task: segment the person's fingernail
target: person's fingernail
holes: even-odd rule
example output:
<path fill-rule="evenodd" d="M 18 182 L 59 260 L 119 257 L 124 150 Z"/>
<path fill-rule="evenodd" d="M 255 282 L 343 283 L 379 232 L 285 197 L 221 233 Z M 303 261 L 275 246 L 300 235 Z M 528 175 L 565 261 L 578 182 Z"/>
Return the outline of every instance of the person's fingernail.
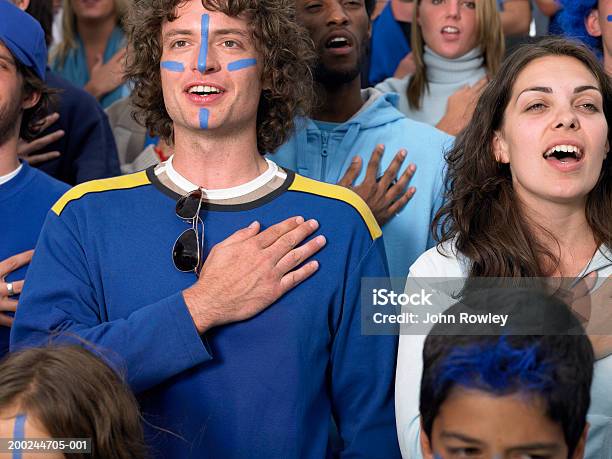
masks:
<path fill-rule="evenodd" d="M 248 227 L 249 229 L 253 229 L 253 228 L 257 227 L 258 223 L 258 221 L 253 221 Z"/>
<path fill-rule="evenodd" d="M 59 136 L 60 134 L 63 135 L 65 134 L 65 131 L 63 130 L 58 130 L 57 132 Z"/>
<path fill-rule="evenodd" d="M 309 226 L 313 229 L 317 229 L 319 226 L 318 220 L 312 219 L 308 221 Z"/>
<path fill-rule="evenodd" d="M 304 218 L 301 216 L 299 216 L 295 218 L 295 222 L 298 224 L 302 224 L 304 222 Z"/>
<path fill-rule="evenodd" d="M 360 160 L 359 159 L 358 157 L 354 157 L 352 161 L 352 163 L 356 163 Z"/>
<path fill-rule="evenodd" d="M 322 235 L 320 235 L 315 238 L 319 246 L 324 246 L 326 243 L 326 238 Z"/>
<path fill-rule="evenodd" d="M 409 170 L 412 172 L 414 172 L 416 170 L 416 166 L 414 164 L 410 164 L 409 166 Z"/>
<path fill-rule="evenodd" d="M 401 159 L 405 159 L 407 154 L 408 153 L 404 150 L 400 150 L 399 154 Z"/>

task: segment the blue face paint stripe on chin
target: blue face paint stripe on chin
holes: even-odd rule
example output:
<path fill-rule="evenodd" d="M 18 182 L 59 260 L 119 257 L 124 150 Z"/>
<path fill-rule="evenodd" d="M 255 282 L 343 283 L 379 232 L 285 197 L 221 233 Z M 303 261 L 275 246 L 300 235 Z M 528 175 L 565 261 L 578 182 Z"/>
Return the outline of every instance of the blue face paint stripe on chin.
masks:
<path fill-rule="evenodd" d="M 16 415 L 13 436 L 13 440 L 18 441 L 24 440 L 25 436 L 25 427 L 26 415 L 22 414 Z M 12 459 L 22 459 L 21 449 L 13 449 Z"/>
<path fill-rule="evenodd" d="M 207 58 L 208 42 L 209 22 L 209 14 L 203 14 L 201 18 L 201 40 L 200 51 L 198 57 L 198 69 L 201 73 L 205 72 L 206 68 Z"/>
<path fill-rule="evenodd" d="M 242 69 L 253 66 L 255 66 L 257 62 L 255 58 L 245 58 L 247 59 L 242 59 L 229 63 L 227 67 L 228 71 L 234 71 Z"/>
<path fill-rule="evenodd" d="M 200 128 L 203 129 L 208 129 L 208 124 L 209 112 L 206 108 L 201 108 L 199 112 L 199 118 Z"/>
<path fill-rule="evenodd" d="M 160 67 L 167 70 L 175 72 L 182 72 L 184 71 L 184 67 L 183 63 L 176 61 L 164 61 L 160 63 Z"/>

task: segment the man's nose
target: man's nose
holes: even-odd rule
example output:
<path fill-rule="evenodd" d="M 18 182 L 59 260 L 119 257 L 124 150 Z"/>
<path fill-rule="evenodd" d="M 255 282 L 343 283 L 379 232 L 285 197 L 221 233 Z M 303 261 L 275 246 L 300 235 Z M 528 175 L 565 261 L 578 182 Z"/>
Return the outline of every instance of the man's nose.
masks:
<path fill-rule="evenodd" d="M 219 66 L 218 59 L 215 50 L 209 48 L 209 14 L 203 14 L 201 18 L 201 22 L 200 45 L 197 54 L 194 53 L 192 68 L 196 69 L 201 73 L 206 73 L 218 70 Z"/>
<path fill-rule="evenodd" d="M 332 1 L 329 8 L 328 18 L 327 25 L 343 25 L 349 23 L 349 18 L 343 5 L 340 1 Z"/>

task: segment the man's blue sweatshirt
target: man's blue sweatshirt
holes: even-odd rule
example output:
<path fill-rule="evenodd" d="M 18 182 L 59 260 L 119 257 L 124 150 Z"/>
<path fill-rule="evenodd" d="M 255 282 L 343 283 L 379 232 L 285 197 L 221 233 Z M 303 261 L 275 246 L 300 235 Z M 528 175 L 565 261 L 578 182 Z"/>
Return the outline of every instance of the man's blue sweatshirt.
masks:
<path fill-rule="evenodd" d="M 17 175 L 7 182 L 0 185 L 0 214 L 2 218 L 0 225 L 0 261 L 22 252 L 34 249 L 45 218 L 51 207 L 69 187 L 65 184 L 31 167 L 23 161 L 22 168 Z M 0 358 L 8 352 L 10 329 L 6 327 L 0 326 Z M 25 279 L 27 265 L 7 274 L 5 281 L 12 282 Z"/>
<path fill-rule="evenodd" d="M 265 228 L 295 215 L 317 219 L 328 244 L 314 257 L 321 265 L 317 272 L 258 315 L 246 321 L 219 326 L 199 336 L 181 293 L 196 281 L 195 274 L 179 272 L 173 265 L 171 253 L 176 238 L 189 226 L 175 215 L 177 195 L 150 170 L 131 175 L 78 185 L 57 202 L 44 225 L 36 255 L 27 277 L 28 287 L 17 314 L 11 344 L 18 347 L 46 344 L 52 336 L 67 341 L 74 335 L 88 341 L 116 367 L 123 368 L 129 383 L 138 396 L 147 425 L 147 439 L 155 458 L 321 458 L 329 454 L 328 437 L 331 419 L 335 420 L 343 444 L 342 458 L 399 458 L 393 402 L 394 378 L 397 340 L 395 336 L 366 336 L 361 333 L 360 284 L 362 277 L 384 277 L 387 273 L 381 232 L 367 206 L 352 192 L 289 173 L 280 188 L 252 201 L 235 205 L 207 204 L 203 210 L 205 253 L 235 232 L 256 220 Z"/>
<path fill-rule="evenodd" d="M 392 94 L 384 94 L 371 88 L 362 92 L 364 106 L 346 122 L 334 126 L 332 130 L 321 129 L 321 125 L 310 119 L 302 119 L 294 135 L 270 157 L 281 166 L 295 171 L 302 175 L 329 183 L 337 183 L 348 169 L 354 156 L 361 156 L 363 163 L 361 175 L 356 180 L 357 185 L 364 179 L 368 162 L 376 145 L 385 144 L 385 150 L 378 176 L 383 174 L 399 150 L 407 149 L 407 156 L 400 173 L 412 162 L 417 168 L 409 186 L 416 186 L 416 193 L 404 208 L 382 228 L 391 277 L 406 279 L 408 269 L 421 254 L 434 245 L 430 230 L 431 221 L 442 201 L 444 166 L 444 153 L 452 144 L 453 138 L 431 126 L 408 119 L 394 107 L 399 96 Z"/>

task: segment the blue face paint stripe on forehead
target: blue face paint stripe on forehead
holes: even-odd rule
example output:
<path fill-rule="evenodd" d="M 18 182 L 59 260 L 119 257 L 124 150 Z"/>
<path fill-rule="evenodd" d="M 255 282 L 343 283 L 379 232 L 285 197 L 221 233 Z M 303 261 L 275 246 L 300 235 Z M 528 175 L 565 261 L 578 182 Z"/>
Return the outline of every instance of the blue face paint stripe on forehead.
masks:
<path fill-rule="evenodd" d="M 207 109 L 201 108 L 199 112 L 199 118 L 200 128 L 203 129 L 208 129 L 208 122 L 209 112 Z"/>
<path fill-rule="evenodd" d="M 176 61 L 164 61 L 160 63 L 160 67 L 167 70 L 177 72 L 182 72 L 184 71 L 184 67 L 183 63 Z"/>
<path fill-rule="evenodd" d="M 234 71 L 253 66 L 255 66 L 257 62 L 255 58 L 245 58 L 247 59 L 242 59 L 229 63 L 227 67 L 228 71 Z"/>
<path fill-rule="evenodd" d="M 13 434 L 13 440 L 18 441 L 24 440 L 25 436 L 25 425 L 26 417 L 23 413 L 16 416 Z M 12 455 L 12 459 L 22 459 L 21 449 L 14 449 Z"/>
<path fill-rule="evenodd" d="M 208 14 L 203 14 L 201 18 L 201 40 L 200 51 L 198 57 L 198 70 L 203 73 L 206 69 L 208 42 L 209 16 Z"/>

